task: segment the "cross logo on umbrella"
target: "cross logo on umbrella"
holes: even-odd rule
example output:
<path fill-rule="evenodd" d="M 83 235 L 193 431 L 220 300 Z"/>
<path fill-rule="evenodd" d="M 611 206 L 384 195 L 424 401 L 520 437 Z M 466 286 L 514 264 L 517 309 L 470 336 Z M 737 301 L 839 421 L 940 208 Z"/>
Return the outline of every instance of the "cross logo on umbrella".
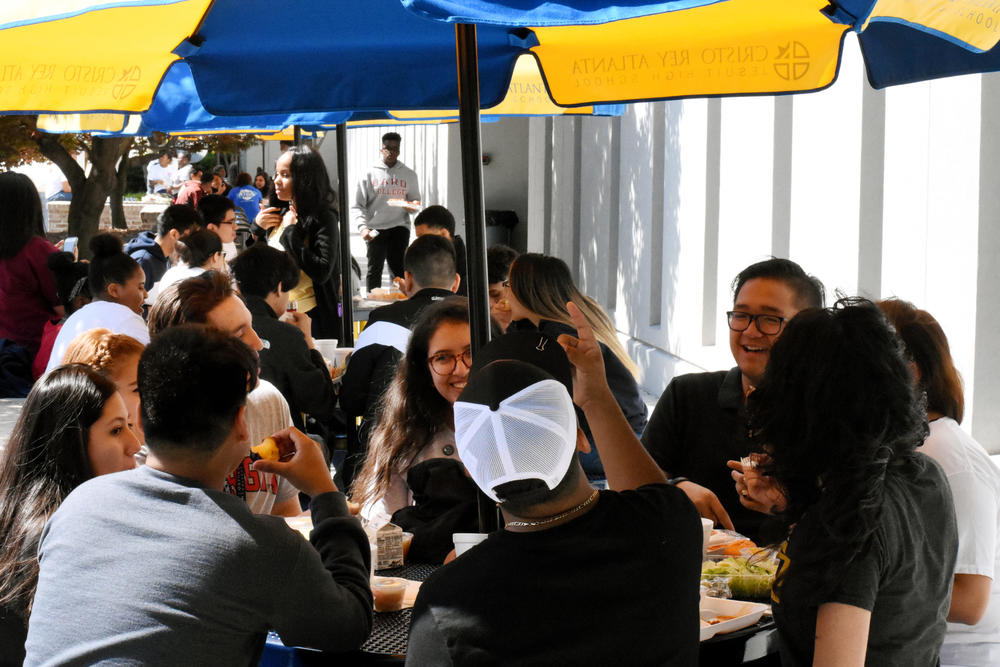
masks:
<path fill-rule="evenodd" d="M 797 80 L 803 77 L 808 72 L 810 65 L 810 58 L 808 48 L 800 42 L 794 41 L 778 47 L 778 53 L 775 60 L 787 62 L 776 62 L 774 66 L 776 74 L 784 80 Z"/>

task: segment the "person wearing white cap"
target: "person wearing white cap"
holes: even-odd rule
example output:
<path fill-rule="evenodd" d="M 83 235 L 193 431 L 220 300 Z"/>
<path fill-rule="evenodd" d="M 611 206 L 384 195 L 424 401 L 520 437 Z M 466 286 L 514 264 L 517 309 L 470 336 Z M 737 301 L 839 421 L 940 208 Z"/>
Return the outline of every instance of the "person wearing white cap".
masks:
<path fill-rule="evenodd" d="M 578 309 L 568 305 L 580 338 L 562 335 L 558 343 L 541 334 L 524 332 L 503 336 L 476 353 L 467 386 L 454 406 L 456 442 L 461 459 L 479 488 L 498 503 L 507 525 L 426 579 L 414 605 L 407 658 L 407 665 L 476 664 L 633 664 L 688 665 L 698 663 L 698 614 L 702 532 L 697 510 L 681 491 L 666 483 L 665 476 L 638 441 L 607 386 L 600 347 Z M 589 486 L 576 453 L 588 445 L 578 425 L 574 400 L 591 424 L 612 491 L 597 491 Z"/>

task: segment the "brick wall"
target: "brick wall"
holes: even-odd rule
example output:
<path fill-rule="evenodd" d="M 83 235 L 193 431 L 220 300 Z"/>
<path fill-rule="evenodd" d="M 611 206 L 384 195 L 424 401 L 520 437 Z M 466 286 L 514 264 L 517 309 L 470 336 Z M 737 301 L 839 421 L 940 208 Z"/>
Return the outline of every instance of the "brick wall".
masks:
<path fill-rule="evenodd" d="M 124 235 L 131 236 L 141 231 L 154 229 L 157 217 L 168 205 L 144 202 L 124 202 L 124 211 L 128 230 Z M 67 232 L 67 220 L 70 202 L 47 202 L 49 220 L 48 225 L 48 235 L 63 238 Z M 99 230 L 104 231 L 112 231 L 111 224 L 110 208 L 106 205 L 101 215 Z"/>

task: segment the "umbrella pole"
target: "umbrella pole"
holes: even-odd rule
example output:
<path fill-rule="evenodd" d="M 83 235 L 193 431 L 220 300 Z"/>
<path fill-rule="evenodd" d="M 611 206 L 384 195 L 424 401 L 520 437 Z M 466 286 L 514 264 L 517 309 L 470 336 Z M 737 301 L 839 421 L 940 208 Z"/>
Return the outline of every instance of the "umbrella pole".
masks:
<path fill-rule="evenodd" d="M 486 268 L 485 225 L 480 126 L 477 39 L 475 24 L 456 24 L 456 39 L 458 74 L 460 138 L 462 159 L 463 193 L 467 246 L 467 269 L 470 316 L 471 346 L 473 355 L 490 340 L 490 322 Z M 480 532 L 491 532 L 499 527 L 498 510 L 490 499 L 480 492 L 478 498 Z"/>
<path fill-rule="evenodd" d="M 349 213 L 347 189 L 347 150 L 346 123 L 341 123 L 336 126 L 336 140 L 337 166 L 339 179 L 338 198 L 340 213 L 340 222 L 339 227 L 342 275 L 341 279 L 342 323 L 342 330 L 341 347 L 354 347 L 353 330 L 353 312 L 352 257 L 350 248 Z"/>

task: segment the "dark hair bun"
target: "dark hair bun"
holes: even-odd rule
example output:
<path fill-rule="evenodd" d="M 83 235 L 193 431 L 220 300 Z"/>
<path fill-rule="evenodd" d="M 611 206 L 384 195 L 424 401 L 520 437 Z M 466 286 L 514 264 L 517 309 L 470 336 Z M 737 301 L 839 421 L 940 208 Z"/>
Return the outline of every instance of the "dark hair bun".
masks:
<path fill-rule="evenodd" d="M 59 274 L 64 273 L 70 270 L 75 262 L 73 253 L 61 251 L 50 254 L 46 261 L 47 267 L 55 274 Z"/>
<path fill-rule="evenodd" d="M 102 233 L 92 237 L 89 244 L 91 252 L 95 258 L 112 256 L 123 252 L 123 242 L 116 236 L 109 233 Z"/>

